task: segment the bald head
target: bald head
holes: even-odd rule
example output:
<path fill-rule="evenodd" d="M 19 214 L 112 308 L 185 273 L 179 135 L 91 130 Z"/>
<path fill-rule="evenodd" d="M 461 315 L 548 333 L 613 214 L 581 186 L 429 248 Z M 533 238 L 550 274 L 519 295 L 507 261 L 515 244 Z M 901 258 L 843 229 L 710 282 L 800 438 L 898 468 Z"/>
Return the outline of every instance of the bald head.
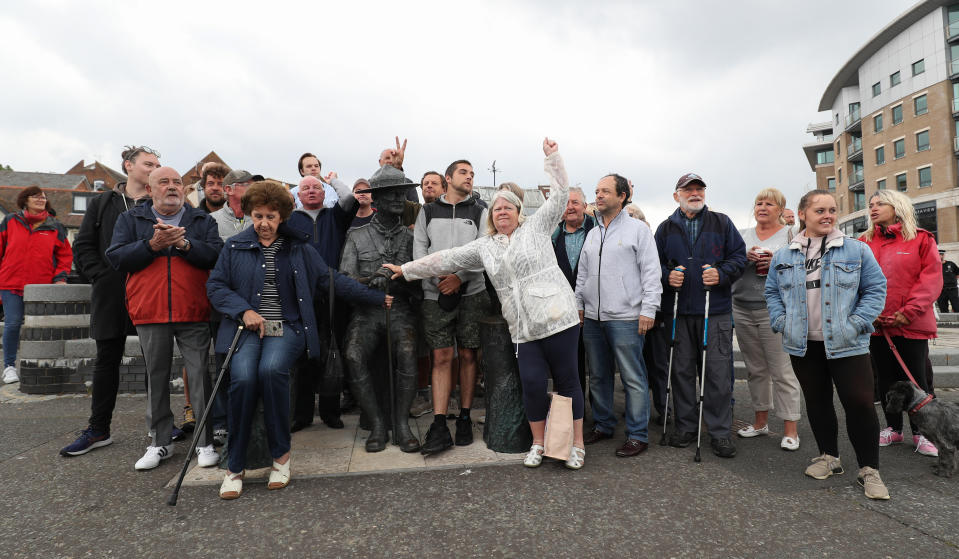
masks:
<path fill-rule="evenodd" d="M 170 167 L 158 167 L 150 173 L 147 186 L 147 190 L 153 201 L 154 208 L 162 215 L 174 215 L 182 208 L 185 199 L 184 188 L 181 177 L 177 171 Z"/>
<path fill-rule="evenodd" d="M 314 176 L 306 175 L 300 182 L 298 186 L 298 196 L 302 205 L 306 209 L 313 210 L 322 208 L 325 200 L 325 191 L 322 182 Z"/>
<path fill-rule="evenodd" d="M 381 168 L 383 165 L 392 164 L 393 160 L 393 150 L 389 149 L 385 149 L 381 152 L 378 163 Z"/>

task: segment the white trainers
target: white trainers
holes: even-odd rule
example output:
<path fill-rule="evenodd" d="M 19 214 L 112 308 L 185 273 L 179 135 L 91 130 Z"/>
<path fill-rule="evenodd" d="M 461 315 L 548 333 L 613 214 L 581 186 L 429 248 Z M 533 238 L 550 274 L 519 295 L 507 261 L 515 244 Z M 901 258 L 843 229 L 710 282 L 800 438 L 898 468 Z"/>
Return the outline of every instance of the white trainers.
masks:
<path fill-rule="evenodd" d="M 16 367 L 12 366 L 6 366 L 3 371 L 3 375 L 2 379 L 5 384 L 10 384 L 18 382 L 20 380 L 17 373 Z"/>
<path fill-rule="evenodd" d="M 211 444 L 204 447 L 197 447 L 196 450 L 198 466 L 202 467 L 209 467 L 216 466 L 220 460 L 220 456 Z"/>
<path fill-rule="evenodd" d="M 135 464 L 135 470 L 149 470 L 157 467 L 161 461 L 166 459 L 173 455 L 173 445 L 167 446 L 148 446 L 146 452 Z"/>

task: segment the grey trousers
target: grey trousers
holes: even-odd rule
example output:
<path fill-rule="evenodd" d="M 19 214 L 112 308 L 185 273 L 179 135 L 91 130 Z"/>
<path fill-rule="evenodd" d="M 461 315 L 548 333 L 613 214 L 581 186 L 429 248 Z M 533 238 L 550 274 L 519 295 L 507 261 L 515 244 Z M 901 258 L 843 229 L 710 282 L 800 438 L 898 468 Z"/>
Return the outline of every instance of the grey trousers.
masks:
<path fill-rule="evenodd" d="M 166 446 L 172 443 L 173 414 L 170 408 L 170 382 L 172 371 L 174 337 L 183 357 L 189 384 L 191 404 L 197 418 L 201 417 L 212 389 L 207 369 L 208 355 L 210 344 L 209 322 L 189 322 L 184 323 L 148 324 L 136 326 L 146 366 L 148 399 L 147 425 L 153 439 L 152 446 Z M 200 434 L 198 448 L 212 443 L 212 424 L 208 421 Z"/>
<path fill-rule="evenodd" d="M 749 309 L 733 304 L 733 311 L 739 344 L 748 373 L 748 384 L 753 408 L 756 412 L 773 410 L 780 419 L 797 422 L 801 417 L 800 401 L 802 393 L 788 356 L 783 349 L 781 334 L 775 333 L 771 330 L 767 308 Z"/>
<path fill-rule="evenodd" d="M 709 435 L 714 438 L 730 438 L 732 415 L 731 405 L 732 389 L 730 381 L 730 364 L 732 349 L 732 329 L 731 314 L 710 315 L 708 323 L 708 336 L 703 414 L 703 419 Z M 698 429 L 698 393 L 697 384 L 702 364 L 702 342 L 704 317 L 696 315 L 679 315 L 677 319 L 672 374 L 672 390 L 676 415 L 677 431 L 681 433 L 696 433 Z"/>

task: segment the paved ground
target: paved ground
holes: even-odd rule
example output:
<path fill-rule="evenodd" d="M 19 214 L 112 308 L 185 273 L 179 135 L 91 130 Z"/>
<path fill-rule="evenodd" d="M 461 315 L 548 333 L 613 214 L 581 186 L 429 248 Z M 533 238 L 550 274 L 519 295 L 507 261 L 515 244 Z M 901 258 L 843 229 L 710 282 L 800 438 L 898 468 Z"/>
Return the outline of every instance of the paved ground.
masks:
<path fill-rule="evenodd" d="M 692 462 L 693 450 L 655 446 L 637 459 L 617 459 L 612 453 L 620 441 L 606 441 L 589 447 L 585 469 L 572 473 L 554 461 L 532 471 L 515 464 L 492 466 L 477 465 L 386 474 L 341 474 L 307 478 L 296 473 L 290 488 L 270 493 L 262 483 L 248 484 L 242 497 L 233 503 L 218 500 L 215 486 L 184 487 L 177 508 L 166 506 L 167 484 L 179 469 L 186 444 L 178 442 L 177 453 L 153 472 L 135 472 L 131 466 L 146 446 L 143 397 L 120 397 L 114 428 L 115 444 L 82 457 L 63 460 L 56 453 L 84 425 L 90 407 L 87 396 L 30 401 L 12 399 L 0 404 L 0 550 L 4 557 L 178 557 L 302 555 L 322 557 L 583 556 L 728 557 L 959 557 L 959 479 L 940 479 L 929 472 L 931 461 L 902 446 L 881 449 L 881 471 L 894 497 L 888 502 L 868 501 L 855 483 L 854 453 L 841 435 L 841 453 L 847 462 L 847 473 L 820 482 L 804 477 L 801 472 L 816 450 L 807 425 L 801 422 L 802 449 L 792 454 L 778 449 L 779 436 L 737 441 L 740 455 L 723 461 L 704 451 L 702 464 Z M 746 384 L 736 383 L 736 421 L 749 420 Z M 959 401 L 959 391 L 940 391 L 942 400 Z"/>

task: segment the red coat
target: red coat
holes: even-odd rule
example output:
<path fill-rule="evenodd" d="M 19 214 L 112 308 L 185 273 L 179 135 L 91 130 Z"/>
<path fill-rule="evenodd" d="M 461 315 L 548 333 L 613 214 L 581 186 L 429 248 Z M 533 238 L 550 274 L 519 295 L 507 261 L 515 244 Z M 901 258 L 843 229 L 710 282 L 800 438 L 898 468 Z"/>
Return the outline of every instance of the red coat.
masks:
<path fill-rule="evenodd" d="M 6 216 L 0 224 L 0 281 L 0 290 L 8 290 L 22 296 L 24 286 L 30 284 L 48 284 L 66 280 L 72 265 L 72 252 L 65 229 L 62 224 L 52 217 L 48 217 L 35 229 L 31 230 L 21 211 Z"/>
<path fill-rule="evenodd" d="M 890 335 L 914 339 L 931 339 L 937 337 L 937 326 L 932 304 L 938 299 L 942 284 L 942 271 L 936 242 L 932 234 L 925 230 L 918 228 L 916 238 L 907 241 L 902 238 L 901 224 L 897 223 L 883 230 L 877 226 L 871 241 L 867 242 L 887 279 L 887 288 L 885 306 L 882 315 L 892 317 L 898 310 L 909 320 L 910 324 L 894 328 L 886 327 Z M 873 335 L 882 335 L 879 331 Z"/>

